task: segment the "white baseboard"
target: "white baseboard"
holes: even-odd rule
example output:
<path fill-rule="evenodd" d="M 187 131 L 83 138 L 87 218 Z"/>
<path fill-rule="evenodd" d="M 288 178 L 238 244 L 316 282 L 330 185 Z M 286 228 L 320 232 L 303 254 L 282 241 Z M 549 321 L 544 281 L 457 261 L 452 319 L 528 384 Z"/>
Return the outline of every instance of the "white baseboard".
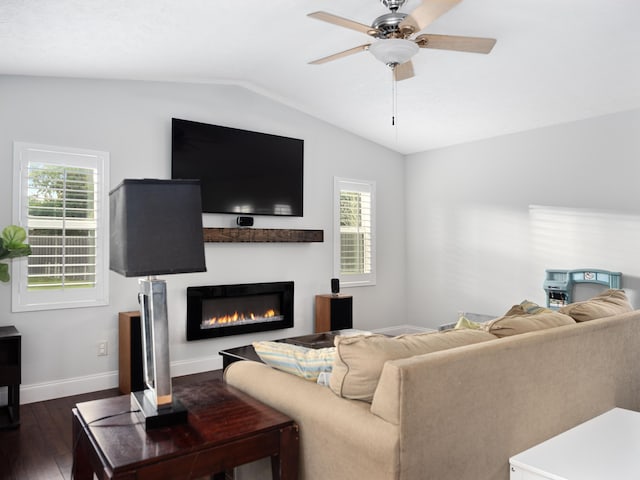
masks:
<path fill-rule="evenodd" d="M 99 374 L 70 378 L 56 381 L 33 384 L 21 384 L 20 389 L 20 404 L 26 404 L 69 396 L 114 388 L 118 388 L 118 371 L 112 371 Z M 194 374 L 222 368 L 222 358 L 218 355 L 199 359 L 171 362 L 171 373 L 173 377 Z"/>
<path fill-rule="evenodd" d="M 35 384 L 22 384 L 20 387 L 20 403 L 25 404 L 54 399 L 68 396 L 114 388 L 118 386 L 118 371 L 113 371 L 104 373 L 79 377 L 70 378 L 57 381 L 39 383 Z"/>
<path fill-rule="evenodd" d="M 222 369 L 223 362 L 220 355 L 216 354 L 215 356 L 201 358 L 174 362 L 171 363 L 171 376 L 175 377 L 194 374 L 214 370 Z"/>

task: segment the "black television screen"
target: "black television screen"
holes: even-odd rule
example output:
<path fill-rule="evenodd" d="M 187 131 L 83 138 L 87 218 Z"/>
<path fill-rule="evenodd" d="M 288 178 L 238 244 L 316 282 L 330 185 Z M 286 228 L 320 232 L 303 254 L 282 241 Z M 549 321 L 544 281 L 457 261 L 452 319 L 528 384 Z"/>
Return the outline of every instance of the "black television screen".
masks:
<path fill-rule="evenodd" d="M 201 183 L 202 204 L 203 212 L 260 215 L 303 216 L 303 140 L 178 119 L 174 118 L 172 122 L 172 179 L 199 179 Z"/>

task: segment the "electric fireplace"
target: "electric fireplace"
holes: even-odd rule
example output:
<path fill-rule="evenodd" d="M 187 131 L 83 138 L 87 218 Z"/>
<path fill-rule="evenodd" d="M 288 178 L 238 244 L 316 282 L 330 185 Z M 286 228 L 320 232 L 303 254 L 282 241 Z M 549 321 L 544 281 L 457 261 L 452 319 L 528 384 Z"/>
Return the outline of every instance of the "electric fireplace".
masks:
<path fill-rule="evenodd" d="M 187 287 L 187 341 L 294 327 L 293 326 L 293 304 L 294 282 L 272 282 L 270 283 L 260 283 L 191 287 Z"/>

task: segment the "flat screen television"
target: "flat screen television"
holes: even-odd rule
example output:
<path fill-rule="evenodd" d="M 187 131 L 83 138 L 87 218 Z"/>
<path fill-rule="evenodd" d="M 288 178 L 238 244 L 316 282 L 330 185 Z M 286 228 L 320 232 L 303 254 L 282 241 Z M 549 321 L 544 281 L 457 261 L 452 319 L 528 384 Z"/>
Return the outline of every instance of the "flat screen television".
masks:
<path fill-rule="evenodd" d="M 202 204 L 203 212 L 249 215 L 275 215 L 303 217 L 303 166 L 304 140 L 172 118 L 172 179 L 199 179 L 201 183 Z"/>

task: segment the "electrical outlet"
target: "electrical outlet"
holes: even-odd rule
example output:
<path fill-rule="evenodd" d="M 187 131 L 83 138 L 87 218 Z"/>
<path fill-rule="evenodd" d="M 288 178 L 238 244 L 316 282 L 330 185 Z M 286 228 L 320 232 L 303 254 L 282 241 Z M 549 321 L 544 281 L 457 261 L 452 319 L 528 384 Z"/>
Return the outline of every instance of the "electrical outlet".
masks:
<path fill-rule="evenodd" d="M 108 342 L 105 340 L 98 342 L 97 355 L 100 356 L 107 356 L 108 354 Z"/>

